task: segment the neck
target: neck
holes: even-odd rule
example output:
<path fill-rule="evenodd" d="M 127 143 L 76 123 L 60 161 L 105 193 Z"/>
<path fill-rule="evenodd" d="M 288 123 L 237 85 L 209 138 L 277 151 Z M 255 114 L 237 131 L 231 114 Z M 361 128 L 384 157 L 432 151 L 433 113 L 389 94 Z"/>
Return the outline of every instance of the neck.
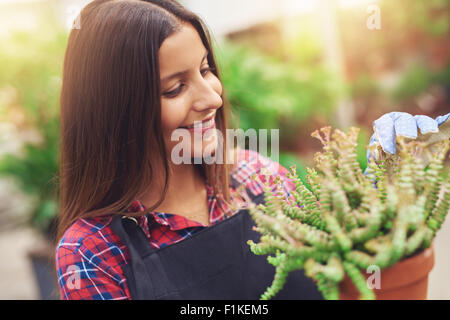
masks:
<path fill-rule="evenodd" d="M 185 164 L 175 165 L 169 161 L 170 178 L 168 182 L 168 189 L 164 201 L 153 211 L 166 211 L 162 208 L 170 208 L 176 204 L 189 203 L 193 199 L 197 199 L 200 194 L 206 191 L 205 186 L 205 182 L 197 167 L 192 164 Z M 148 189 L 148 190 L 140 200 L 147 208 L 155 205 L 162 196 L 164 185 L 164 181 L 163 170 L 158 170 L 161 174 Z"/>

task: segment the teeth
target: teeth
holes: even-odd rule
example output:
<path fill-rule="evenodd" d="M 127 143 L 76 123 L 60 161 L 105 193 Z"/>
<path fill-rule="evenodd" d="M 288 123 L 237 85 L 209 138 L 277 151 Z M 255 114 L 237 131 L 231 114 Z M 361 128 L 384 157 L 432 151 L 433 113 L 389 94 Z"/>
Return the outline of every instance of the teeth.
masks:
<path fill-rule="evenodd" d="M 212 119 L 209 120 L 205 122 L 195 122 L 195 124 L 191 126 L 186 127 L 189 128 L 206 128 L 212 126 L 214 120 Z"/>

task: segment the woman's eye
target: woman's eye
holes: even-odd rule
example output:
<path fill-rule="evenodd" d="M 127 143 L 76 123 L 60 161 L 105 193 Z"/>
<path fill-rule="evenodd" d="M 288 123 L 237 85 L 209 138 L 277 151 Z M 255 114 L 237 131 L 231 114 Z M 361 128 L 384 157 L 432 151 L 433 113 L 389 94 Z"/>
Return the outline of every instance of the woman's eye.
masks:
<path fill-rule="evenodd" d="M 171 91 L 165 92 L 163 95 L 170 98 L 173 97 L 174 97 L 179 94 L 184 86 L 184 84 L 182 84 L 175 89 Z"/>
<path fill-rule="evenodd" d="M 185 85 L 184 84 L 180 84 L 177 88 L 171 91 L 166 92 L 162 95 L 168 98 L 172 98 L 178 95 L 182 90 Z M 211 67 L 208 66 L 208 67 L 202 69 L 201 72 L 202 76 L 206 76 L 208 73 L 209 72 L 215 70 L 215 68 Z"/>
<path fill-rule="evenodd" d="M 208 66 L 208 67 L 205 68 L 201 70 L 202 75 L 205 76 L 209 71 L 213 71 L 215 69 L 213 68 Z"/>

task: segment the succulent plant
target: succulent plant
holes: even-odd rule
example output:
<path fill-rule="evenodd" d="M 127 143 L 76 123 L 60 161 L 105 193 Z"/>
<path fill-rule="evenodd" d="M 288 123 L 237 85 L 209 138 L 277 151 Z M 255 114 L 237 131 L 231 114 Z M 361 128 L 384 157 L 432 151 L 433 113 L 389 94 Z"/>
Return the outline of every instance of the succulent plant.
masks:
<path fill-rule="evenodd" d="M 367 171 L 363 172 L 357 160 L 356 148 L 359 129 L 352 126 L 347 133 L 336 128 L 331 134 L 331 127 L 325 127 L 310 134 L 322 142 L 324 150 L 314 155 L 315 168 L 307 168 L 307 181 L 310 187 L 306 187 L 297 176 L 295 166 L 290 167 L 287 177 L 294 183 L 295 188 L 288 197 L 283 190 L 280 177 L 275 178 L 275 187 L 264 184 L 265 204 L 249 205 L 249 211 L 256 225 L 255 230 L 261 234 L 258 244 L 251 240 L 247 242 L 252 252 L 257 255 L 268 255 L 267 259 L 276 269 L 273 282 L 262 295 L 260 299 L 271 299 L 282 289 L 289 273 L 294 270 L 303 269 L 306 275 L 314 280 L 325 299 L 339 299 L 339 285 L 346 273 L 360 293 L 360 299 L 375 299 L 375 293 L 366 285 L 366 280 L 361 271 L 375 264 L 381 269 L 386 268 L 429 247 L 434 237 L 444 221 L 450 206 L 450 181 L 448 171 L 444 167 L 444 160 L 449 149 L 449 139 L 436 143 L 433 151 L 422 142 L 397 136 L 397 155 L 385 154 L 380 146 L 370 146 L 378 156 L 369 160 Z"/>

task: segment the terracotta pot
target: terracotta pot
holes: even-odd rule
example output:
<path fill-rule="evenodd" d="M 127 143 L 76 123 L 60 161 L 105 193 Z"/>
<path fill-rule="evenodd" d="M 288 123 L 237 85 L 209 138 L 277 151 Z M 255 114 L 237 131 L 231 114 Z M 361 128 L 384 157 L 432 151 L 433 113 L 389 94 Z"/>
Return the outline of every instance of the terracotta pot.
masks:
<path fill-rule="evenodd" d="M 427 300 L 428 276 L 434 265 L 434 253 L 433 244 L 429 248 L 411 257 L 401 261 L 388 268 L 380 270 L 380 274 L 379 289 L 373 288 L 377 300 Z M 340 285 L 340 300 L 354 300 L 359 299 L 359 292 L 348 277 L 347 274 Z M 373 279 L 374 273 L 366 273 L 365 270 L 361 273 L 367 278 L 372 277 L 368 284 L 376 285 Z"/>

